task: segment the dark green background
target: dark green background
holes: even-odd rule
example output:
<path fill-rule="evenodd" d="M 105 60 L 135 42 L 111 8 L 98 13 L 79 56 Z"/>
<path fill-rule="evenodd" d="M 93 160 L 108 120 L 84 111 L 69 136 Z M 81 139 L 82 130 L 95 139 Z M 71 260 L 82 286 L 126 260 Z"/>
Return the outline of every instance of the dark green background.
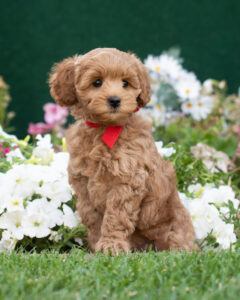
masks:
<path fill-rule="evenodd" d="M 80 54 L 96 47 L 116 47 L 122 50 L 131 50 L 143 59 L 149 54 L 159 55 L 162 51 L 174 46 L 181 47 L 185 67 L 195 72 L 201 81 L 207 78 L 227 79 L 230 92 L 237 92 L 240 74 L 240 0 L 221 0 L 217 1 L 205 0 L 180 1 L 174 0 L 121 0 L 117 1 L 111 0 L 102 1 L 94 0 L 44 0 L 38 1 L 16 0 L 0 1 L 0 73 L 11 87 L 11 93 L 13 100 L 10 108 L 16 111 L 17 115 L 14 122 L 18 136 L 24 136 L 29 122 L 37 122 L 43 120 L 42 104 L 51 100 L 46 82 L 48 73 L 53 63 L 76 53 Z"/>

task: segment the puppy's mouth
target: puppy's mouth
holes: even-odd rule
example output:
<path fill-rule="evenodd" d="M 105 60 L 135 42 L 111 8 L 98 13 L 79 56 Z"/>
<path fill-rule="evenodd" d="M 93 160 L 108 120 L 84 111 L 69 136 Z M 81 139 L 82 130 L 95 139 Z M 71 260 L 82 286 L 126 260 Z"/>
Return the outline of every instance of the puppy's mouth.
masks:
<path fill-rule="evenodd" d="M 116 114 L 120 112 L 120 108 L 110 108 L 110 109 L 109 113 L 112 114 Z"/>

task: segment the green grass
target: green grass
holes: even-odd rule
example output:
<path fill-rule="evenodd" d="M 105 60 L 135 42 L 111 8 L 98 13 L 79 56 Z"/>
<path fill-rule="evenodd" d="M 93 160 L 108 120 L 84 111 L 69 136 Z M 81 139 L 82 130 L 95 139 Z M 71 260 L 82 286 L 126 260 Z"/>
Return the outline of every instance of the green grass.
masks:
<path fill-rule="evenodd" d="M 24 253 L 0 254 L 0 299 L 39 299 L 43 300 L 78 299 L 149 299 L 192 299 L 204 299 L 208 300 L 215 299 L 239 299 L 240 293 L 240 252 L 224 251 L 220 252 L 190 253 L 169 252 L 153 253 L 140 253 L 118 256 L 113 258 L 99 254 L 93 256 L 76 249 L 67 254 L 60 254 L 56 252 Z"/>

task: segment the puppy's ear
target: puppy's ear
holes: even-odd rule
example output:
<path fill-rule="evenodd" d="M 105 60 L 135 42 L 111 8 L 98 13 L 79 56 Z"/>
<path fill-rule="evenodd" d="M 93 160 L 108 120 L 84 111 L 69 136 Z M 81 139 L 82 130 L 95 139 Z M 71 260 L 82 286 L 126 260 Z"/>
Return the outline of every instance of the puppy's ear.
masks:
<path fill-rule="evenodd" d="M 151 92 L 150 77 L 149 77 L 147 69 L 143 64 L 138 58 L 136 58 L 137 62 L 137 73 L 140 82 L 140 86 L 141 92 L 139 95 L 137 100 L 139 107 L 145 107 L 150 100 L 151 96 Z"/>
<path fill-rule="evenodd" d="M 74 105 L 77 101 L 74 81 L 75 73 L 75 64 L 77 59 L 77 55 L 73 57 L 65 59 L 61 62 L 54 65 L 50 74 L 49 82 L 50 88 L 50 93 L 52 97 L 56 102 L 58 104 L 62 106 L 70 106 Z"/>

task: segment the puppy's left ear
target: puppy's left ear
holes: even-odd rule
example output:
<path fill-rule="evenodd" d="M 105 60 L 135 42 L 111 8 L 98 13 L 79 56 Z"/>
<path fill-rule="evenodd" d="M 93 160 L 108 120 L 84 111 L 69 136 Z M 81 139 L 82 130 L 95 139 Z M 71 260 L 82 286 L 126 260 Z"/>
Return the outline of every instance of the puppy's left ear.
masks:
<path fill-rule="evenodd" d="M 136 65 L 137 67 L 137 74 L 139 79 L 141 92 L 140 93 L 137 99 L 137 100 L 139 107 L 145 107 L 150 100 L 151 96 L 151 92 L 150 77 L 149 77 L 147 69 L 139 59 L 135 57 L 137 61 Z"/>

